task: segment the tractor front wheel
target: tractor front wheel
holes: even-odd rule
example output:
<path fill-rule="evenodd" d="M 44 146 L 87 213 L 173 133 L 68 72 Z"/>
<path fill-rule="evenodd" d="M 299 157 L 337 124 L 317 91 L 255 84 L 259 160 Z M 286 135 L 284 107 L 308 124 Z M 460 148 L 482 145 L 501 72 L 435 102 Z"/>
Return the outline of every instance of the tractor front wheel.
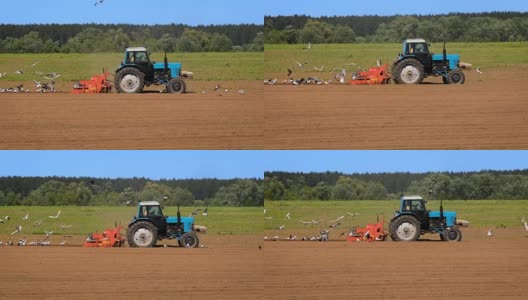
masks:
<path fill-rule="evenodd" d="M 188 232 L 183 235 L 181 239 L 181 244 L 182 242 L 183 247 L 188 248 L 193 248 L 198 247 L 199 243 L 199 239 L 197 235 L 193 232 Z"/>
<path fill-rule="evenodd" d="M 463 72 L 459 69 L 453 69 L 455 70 L 451 70 L 448 74 L 448 82 L 451 84 L 464 84 L 465 80 L 465 76 Z"/>
<path fill-rule="evenodd" d="M 417 240 L 420 234 L 420 223 L 414 216 L 408 215 L 403 215 L 394 220 L 390 223 L 389 230 L 392 239 L 396 241 L 413 241 Z"/>
<path fill-rule="evenodd" d="M 455 227 L 448 229 L 445 233 L 445 238 L 450 242 L 460 242 L 462 239 L 462 234 L 460 230 L 456 227 Z"/>
<path fill-rule="evenodd" d="M 120 93 L 142 93 L 144 86 L 144 74 L 140 70 L 131 67 L 127 67 L 122 69 L 116 73 L 115 80 L 116 89 Z"/>
<path fill-rule="evenodd" d="M 409 59 L 404 59 L 395 65 L 393 70 L 393 74 L 397 83 L 406 84 L 418 84 L 422 82 L 424 78 L 424 68 L 421 62 L 416 59 L 408 58 Z"/>
<path fill-rule="evenodd" d="M 185 93 L 186 89 L 186 85 L 184 81 L 182 79 L 178 78 L 174 78 L 170 80 L 167 87 L 169 92 L 171 93 L 178 94 Z"/>
<path fill-rule="evenodd" d="M 151 247 L 155 246 L 158 238 L 158 231 L 156 227 L 152 223 L 148 222 L 142 222 L 138 222 L 132 225 L 128 229 L 127 234 L 127 238 L 128 242 L 131 247 L 140 247 L 144 248 Z"/>

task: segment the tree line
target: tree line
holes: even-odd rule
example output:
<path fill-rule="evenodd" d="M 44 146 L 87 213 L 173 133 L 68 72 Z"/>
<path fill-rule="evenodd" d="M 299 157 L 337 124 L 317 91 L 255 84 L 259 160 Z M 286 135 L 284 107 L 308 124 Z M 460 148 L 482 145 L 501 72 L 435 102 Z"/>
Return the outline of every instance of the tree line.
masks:
<path fill-rule="evenodd" d="M 0 24 L 0 52 L 15 53 L 83 53 L 106 52 L 121 52 L 128 46 L 145 46 L 152 52 L 172 51 L 185 52 L 216 52 L 239 51 L 264 51 L 264 36 L 262 26 L 251 24 L 229 25 L 189 26 L 181 24 L 159 25 L 101 24 L 40 24 L 22 25 Z"/>
<path fill-rule="evenodd" d="M 116 179 L 81 177 L 18 177 L 0 177 L 0 206 L 8 205 L 45 206 L 62 206 L 75 205 L 80 206 L 103 205 L 135 205 L 139 201 L 159 201 L 168 206 L 180 205 L 185 206 L 201 206 L 205 205 L 218 206 L 263 206 L 263 181 L 258 179 L 172 179 L 152 180 L 145 178 L 120 178 Z"/>
<path fill-rule="evenodd" d="M 408 15 L 386 16 L 338 16 L 314 18 L 306 15 L 280 16 L 265 16 L 264 32 L 265 36 L 265 43 L 274 44 L 285 43 L 289 44 L 306 43 L 333 43 L 400 42 L 406 38 L 423 38 L 430 42 L 489 42 L 528 41 L 528 13 L 512 12 L 473 13 L 472 14 L 455 13 L 440 15 Z"/>
<path fill-rule="evenodd" d="M 520 199 L 528 199 L 528 169 L 525 170 L 497 171 L 488 170 L 477 172 L 404 173 L 388 173 L 346 174 L 338 172 L 320 172 L 304 173 L 282 172 L 266 172 L 264 182 L 264 199 L 269 200 L 374 200 L 397 199 L 404 194 L 416 194 L 426 196 L 431 189 L 437 199 L 453 200 Z"/>

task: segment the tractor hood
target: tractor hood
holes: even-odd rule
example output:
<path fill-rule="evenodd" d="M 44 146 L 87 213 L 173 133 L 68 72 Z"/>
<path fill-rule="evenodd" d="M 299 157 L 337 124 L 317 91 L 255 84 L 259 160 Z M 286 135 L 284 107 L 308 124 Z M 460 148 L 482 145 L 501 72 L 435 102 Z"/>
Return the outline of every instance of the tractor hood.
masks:
<path fill-rule="evenodd" d="M 446 54 L 446 58 L 449 63 L 449 67 L 451 70 L 454 69 L 458 68 L 458 65 L 460 61 L 460 55 L 458 54 Z M 443 54 L 433 54 L 432 56 L 432 60 L 435 61 L 442 61 L 443 59 Z"/>
<path fill-rule="evenodd" d="M 171 74 L 171 78 L 176 78 L 180 76 L 181 65 L 183 64 L 179 63 L 168 63 L 168 69 L 170 70 Z M 162 62 L 158 63 L 153 64 L 154 69 L 157 70 L 162 70 L 165 68 L 165 64 Z"/>
<path fill-rule="evenodd" d="M 192 217 L 183 217 L 182 215 L 181 219 L 181 223 L 183 223 L 185 232 L 188 232 L 193 230 L 192 227 L 194 223 L 194 218 Z M 175 224 L 177 223 L 178 219 L 178 218 L 174 216 L 170 216 L 165 218 L 168 225 Z"/>
<path fill-rule="evenodd" d="M 444 211 L 443 213 L 446 220 L 447 226 L 450 227 L 454 225 L 456 221 L 456 212 L 452 211 Z M 440 218 L 440 211 L 432 211 L 429 213 L 429 217 L 432 218 Z"/>

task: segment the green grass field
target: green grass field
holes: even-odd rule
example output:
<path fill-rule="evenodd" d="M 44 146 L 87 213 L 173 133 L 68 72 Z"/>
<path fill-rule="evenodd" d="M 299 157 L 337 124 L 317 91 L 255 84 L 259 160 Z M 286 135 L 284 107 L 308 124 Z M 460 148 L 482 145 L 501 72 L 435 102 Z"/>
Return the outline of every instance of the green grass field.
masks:
<path fill-rule="evenodd" d="M 101 231 L 108 227 L 113 228 L 116 222 L 125 227 L 137 211 L 137 207 L 38 207 L 6 206 L 0 208 L 0 219 L 4 219 L 4 223 L 0 225 L 0 234 L 9 234 L 14 231 L 17 225 L 21 225 L 25 234 L 42 234 L 45 230 L 52 231 L 56 234 L 86 234 L 96 231 Z M 208 234 L 261 234 L 263 223 L 261 218 L 262 208 L 256 207 L 209 207 L 208 216 L 199 215 L 195 217 L 195 224 L 208 227 Z M 177 207 L 167 207 L 163 210 L 165 215 L 176 216 Z M 181 207 L 182 216 L 187 216 L 195 209 L 190 207 Z M 52 219 L 47 216 L 56 215 L 60 208 L 62 213 L 58 219 Z M 33 223 L 41 219 L 45 219 L 39 227 L 34 227 Z M 61 230 L 60 225 L 72 225 L 69 229 Z M 29 212 L 29 221 L 21 220 Z M 10 221 L 5 221 L 5 215 L 10 216 Z"/>
<path fill-rule="evenodd" d="M 399 207 L 399 200 L 366 200 L 364 201 L 265 201 L 265 207 L 269 210 L 266 216 L 272 216 L 271 220 L 264 220 L 265 229 L 272 229 L 284 224 L 286 228 L 297 229 L 305 227 L 300 221 L 322 220 L 321 224 L 328 226 L 327 222 L 336 219 L 341 216 L 346 215 L 341 221 L 343 227 L 355 225 L 362 225 L 376 222 L 376 216 L 384 217 L 387 223 Z M 444 211 L 457 211 L 457 218 L 470 221 L 472 227 L 493 227 L 503 224 L 507 226 L 522 226 L 520 219 L 524 216 L 528 217 L 528 200 L 447 200 L 443 202 Z M 439 210 L 440 201 L 428 201 L 427 206 L 428 210 Z M 360 215 L 352 217 L 345 212 L 360 213 Z M 290 212 L 290 220 L 285 217 Z"/>
<path fill-rule="evenodd" d="M 0 81 L 30 81 L 40 78 L 33 72 L 38 71 L 46 73 L 55 72 L 62 74 L 60 81 L 75 81 L 83 79 L 88 79 L 93 75 L 102 73 L 102 68 L 107 68 L 112 73 L 117 69 L 124 57 L 122 53 L 99 53 L 95 54 L 0 54 L 0 73 L 8 72 L 6 76 L 1 78 Z M 229 80 L 263 80 L 263 52 L 233 52 L 231 53 L 167 53 L 168 61 L 181 62 L 183 70 L 195 72 L 194 80 L 218 81 Z M 152 53 L 151 60 L 158 62 L 163 62 L 164 55 L 160 53 Z M 16 69 L 25 73 L 21 75 L 15 74 Z M 34 62 L 40 62 L 35 68 L 31 68 Z"/>
<path fill-rule="evenodd" d="M 323 74 L 334 68 L 343 68 L 345 64 L 355 63 L 365 69 L 375 65 L 378 58 L 384 63 L 391 63 L 402 51 L 401 44 L 389 43 L 387 44 L 326 44 L 312 45 L 312 49 L 308 51 L 301 49 L 306 45 L 265 45 L 265 52 L 264 57 L 265 65 L 264 69 L 266 74 L 286 73 L 288 67 L 296 73 L 310 73 L 317 74 L 313 67 L 325 66 Z M 528 65 L 528 42 L 509 42 L 507 43 L 446 43 L 447 53 L 457 53 L 461 55 L 461 60 L 482 68 L 483 70 L 516 65 Z M 430 50 L 435 53 L 442 53 L 443 43 L 432 43 Z M 302 69 L 297 68 L 295 61 L 303 63 L 308 62 Z M 355 66 L 348 66 L 347 70 L 353 70 Z"/>

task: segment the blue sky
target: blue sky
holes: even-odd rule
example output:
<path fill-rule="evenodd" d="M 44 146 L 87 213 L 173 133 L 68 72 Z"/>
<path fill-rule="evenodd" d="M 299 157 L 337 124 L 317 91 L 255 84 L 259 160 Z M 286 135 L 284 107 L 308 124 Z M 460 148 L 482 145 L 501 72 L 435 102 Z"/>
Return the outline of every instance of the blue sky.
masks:
<path fill-rule="evenodd" d="M 344 1 L 340 0 L 313 0 L 291 1 L 272 0 L 267 2 L 264 8 L 264 14 L 274 16 L 300 14 L 309 15 L 315 17 L 324 16 L 365 15 L 384 15 L 407 14 L 440 14 L 452 12 L 478 12 L 501 11 L 519 11 L 524 12 L 528 11 L 528 1 L 522 0 L 504 0 L 500 1 L 488 0 L 481 1 L 473 0 L 451 0 L 431 1 L 415 0 L 399 1 L 395 0 L 361 1 L 348 0 Z"/>
<path fill-rule="evenodd" d="M 0 151 L 0 176 L 64 176 L 115 177 L 147 177 L 153 179 L 170 178 L 263 178 L 264 171 L 294 171 L 298 172 L 325 171 L 338 171 L 346 173 L 385 172 L 476 171 L 487 169 L 505 170 L 518 169 L 528 169 L 528 151 L 355 151 L 313 151 L 305 150 L 303 151 Z"/>
<path fill-rule="evenodd" d="M 21 0 L 15 1 L 3 0 L 1 5 L 0 18 L 0 23 L 18 24 L 39 23 L 120 23 L 143 24 L 160 24 L 181 23 L 189 25 L 228 24 L 237 24 L 246 23 L 263 24 L 263 7 L 264 1 L 246 0 L 201 0 L 189 1 L 167 0 L 150 1 L 146 0 L 106 0 L 100 5 L 94 6 L 95 0 Z"/>
<path fill-rule="evenodd" d="M 263 178 L 263 167 L 256 158 L 254 151 L 143 151 L 0 151 L 0 176 L 73 176 L 106 177 L 114 178 L 119 177 L 147 177 L 152 179 L 169 178 Z"/>

